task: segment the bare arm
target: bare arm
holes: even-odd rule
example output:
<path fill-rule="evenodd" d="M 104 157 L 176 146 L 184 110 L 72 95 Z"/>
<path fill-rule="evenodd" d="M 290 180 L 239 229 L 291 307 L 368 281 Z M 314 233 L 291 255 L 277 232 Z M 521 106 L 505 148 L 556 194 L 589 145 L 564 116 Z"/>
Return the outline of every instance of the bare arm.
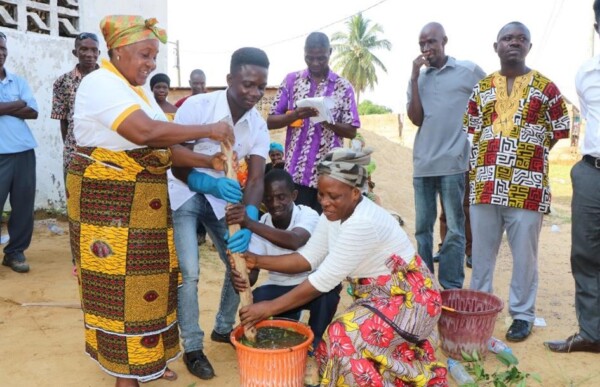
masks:
<path fill-rule="evenodd" d="M 25 101 L 21 100 L 16 100 L 18 101 L 6 102 L 0 102 L 0 116 L 3 115 L 14 115 L 12 114 L 22 108 L 27 107 L 27 105 Z"/>
<path fill-rule="evenodd" d="M 423 109 L 418 88 L 418 80 L 420 72 L 420 69 L 423 65 L 428 66 L 429 64 L 423 55 L 419 55 L 413 62 L 413 66 L 411 76 L 411 81 L 410 85 L 411 89 L 411 98 L 408 103 L 407 114 L 412 123 L 417 126 L 421 126 L 423 122 L 424 114 Z"/>
<path fill-rule="evenodd" d="M 267 119 L 267 125 L 269 130 L 273 129 L 277 129 L 285 127 L 289 125 L 294 121 L 293 114 L 281 114 L 279 115 L 269 115 Z"/>
<path fill-rule="evenodd" d="M 291 250 L 297 250 L 301 247 L 306 244 L 311 235 L 306 229 L 299 227 L 294 228 L 290 231 L 268 226 L 258 221 L 254 221 L 247 216 L 244 205 L 239 204 L 228 206 L 226 217 L 227 224 L 240 224 L 240 226 L 246 228 L 265 239 L 274 245 Z"/>
<path fill-rule="evenodd" d="M 342 123 L 338 123 L 330 124 L 323 121 L 322 126 L 331 130 L 339 136 L 345 138 L 353 139 L 356 136 L 357 128 L 349 124 Z"/>
<path fill-rule="evenodd" d="M 175 177 L 183 182 L 187 184 L 187 178 L 189 174 L 192 170 L 192 166 L 178 165 L 180 164 L 179 160 L 176 164 L 174 159 L 173 161 L 173 165 L 171 169 L 172 172 Z M 182 147 L 186 148 L 191 151 L 193 152 L 193 145 L 188 143 L 189 144 L 185 144 L 179 145 Z"/>
<path fill-rule="evenodd" d="M 301 254 L 294 252 L 288 254 L 273 256 L 258 255 L 247 252 L 243 254 L 246 260 L 248 269 L 256 268 L 290 274 L 297 274 L 312 270 L 310 264 Z"/>
<path fill-rule="evenodd" d="M 257 323 L 270 317 L 297 308 L 318 297 L 321 293 L 308 282 L 310 281 L 306 280 L 287 293 L 279 297 L 269 301 L 264 301 L 244 307 L 239 312 L 241 324 L 245 326 L 253 326 Z"/>
<path fill-rule="evenodd" d="M 246 227 L 256 234 L 264 238 L 275 245 L 290 250 L 297 250 L 301 247 L 304 246 L 310 237 L 310 233 L 303 228 L 298 227 L 291 230 L 283 230 L 268 226 L 259 222 L 251 221 L 246 224 Z"/>
<path fill-rule="evenodd" d="M 153 120 L 140 109 L 130 114 L 117 128 L 117 132 L 128 140 L 136 144 L 149 146 L 162 147 L 178 144 L 191 140 L 202 138 L 210 138 L 217 141 L 234 141 L 233 130 L 229 124 L 222 122 L 204 125 L 184 125 L 163 121 Z"/>
<path fill-rule="evenodd" d="M 227 158 L 220 152 L 212 156 L 197 153 L 185 146 L 177 144 L 170 147 L 172 152 L 172 162 L 174 167 L 180 167 L 176 169 L 191 168 L 210 168 L 221 171 L 224 170 L 224 164 Z"/>
<path fill-rule="evenodd" d="M 182 167 L 176 166 L 174 165 L 171 170 L 174 176 L 178 179 L 187 184 L 187 179 L 192 169 L 191 167 Z"/>
<path fill-rule="evenodd" d="M 60 125 L 61 135 L 63 142 L 65 141 L 68 129 L 68 121 L 65 119 L 61 119 L 60 121 Z"/>
<path fill-rule="evenodd" d="M 243 203 L 247 205 L 253 205 L 258 208 L 262 201 L 264 189 L 264 181 L 265 159 L 256 155 L 250 155 L 248 162 L 248 177 L 244 191 Z"/>
<path fill-rule="evenodd" d="M 10 115 L 18 118 L 25 119 L 37 119 L 38 115 L 38 112 L 34 109 L 27 106 L 25 106 L 9 114 Z"/>
<path fill-rule="evenodd" d="M 268 129 L 277 129 L 282 128 L 288 126 L 293 122 L 299 119 L 304 119 L 312 117 L 317 115 L 318 113 L 315 109 L 308 107 L 300 107 L 302 108 L 297 108 L 288 114 L 269 115 L 267 119 L 267 123 Z"/>

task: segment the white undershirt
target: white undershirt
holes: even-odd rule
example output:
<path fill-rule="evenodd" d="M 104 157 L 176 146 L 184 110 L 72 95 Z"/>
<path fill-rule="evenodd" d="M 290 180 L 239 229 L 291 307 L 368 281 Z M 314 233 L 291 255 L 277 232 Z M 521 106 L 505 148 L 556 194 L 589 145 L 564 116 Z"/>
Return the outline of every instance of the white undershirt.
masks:
<path fill-rule="evenodd" d="M 590 155 L 594 157 L 600 157 L 600 55 L 588 60 L 580 67 L 575 80 L 577 93 L 579 98 L 582 116 L 586 121 L 585 132 L 583 140 L 581 143 L 581 151 L 583 155 Z"/>

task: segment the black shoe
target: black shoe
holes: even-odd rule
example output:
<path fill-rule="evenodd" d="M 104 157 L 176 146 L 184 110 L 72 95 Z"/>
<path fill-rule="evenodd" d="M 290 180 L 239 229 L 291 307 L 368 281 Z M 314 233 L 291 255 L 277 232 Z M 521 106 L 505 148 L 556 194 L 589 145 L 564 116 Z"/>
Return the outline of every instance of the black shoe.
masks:
<path fill-rule="evenodd" d="M 183 359 L 186 366 L 189 372 L 194 375 L 201 379 L 206 380 L 212 379 L 215 375 L 214 370 L 212 366 L 205 355 L 202 350 L 198 350 L 183 354 Z"/>
<path fill-rule="evenodd" d="M 506 334 L 506 340 L 513 342 L 519 342 L 524 340 L 531 334 L 533 323 L 523 320 L 518 319 L 514 319 L 511 325 Z"/>
<path fill-rule="evenodd" d="M 24 254 L 20 252 L 17 253 L 4 255 L 3 262 L 2 260 L 2 265 L 9 267 L 14 271 L 18 273 L 24 273 L 29 272 L 30 268 L 26 261 Z"/>
<path fill-rule="evenodd" d="M 466 265 L 468 268 L 472 268 L 472 256 L 467 256 L 466 259 Z"/>
<path fill-rule="evenodd" d="M 583 352 L 600 353 L 600 342 L 592 342 L 585 339 L 578 333 L 574 335 L 569 337 L 565 340 L 544 342 L 544 345 L 550 350 L 554 352 L 564 353 L 577 352 Z"/>
<path fill-rule="evenodd" d="M 230 338 L 231 331 L 225 334 L 218 333 L 214 329 L 211 334 L 211 340 L 215 342 L 223 343 L 227 343 L 231 345 L 233 345 Z"/>
<path fill-rule="evenodd" d="M 438 250 L 433 256 L 432 258 L 434 263 L 438 263 L 440 258 L 440 251 Z"/>

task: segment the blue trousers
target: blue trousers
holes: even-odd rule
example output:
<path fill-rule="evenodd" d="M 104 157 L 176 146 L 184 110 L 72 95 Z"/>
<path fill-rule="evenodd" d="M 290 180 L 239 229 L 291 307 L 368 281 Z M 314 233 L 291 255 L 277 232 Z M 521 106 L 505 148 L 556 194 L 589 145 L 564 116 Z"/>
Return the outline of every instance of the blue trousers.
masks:
<path fill-rule="evenodd" d="M 440 258 L 438 278 L 443 289 L 462 288 L 464 279 L 465 231 L 464 227 L 465 219 L 463 204 L 465 185 L 465 173 L 453 174 L 455 175 L 424 177 L 413 177 L 416 215 L 415 237 L 419 254 L 431 272 L 434 273 L 433 258 L 433 230 L 437 216 L 437 197 L 439 193 L 446 217 L 447 232 L 440 250 Z"/>
<path fill-rule="evenodd" d="M 223 274 L 223 282 L 219 307 L 215 320 L 214 331 L 221 334 L 226 334 L 231 331 L 236 320 L 238 306 L 240 300 L 230 280 L 230 264 L 226 252 L 226 244 L 224 237 L 227 229 L 224 219 L 217 219 L 210 204 L 204 195 L 197 193 L 173 213 L 174 238 L 177 251 L 178 260 L 183 280 L 182 286 L 178 290 L 178 306 L 177 311 L 182 341 L 185 353 L 203 349 L 203 343 L 204 333 L 199 324 L 199 310 L 198 285 L 200 270 L 200 262 L 198 244 L 198 231 L 201 224 L 205 228 L 214 244 L 224 265 Z"/>
<path fill-rule="evenodd" d="M 34 225 L 34 207 L 36 184 L 36 157 L 33 149 L 27 151 L 9 154 L 0 154 L 0 215 L 2 214 L 3 208 L 8 197 L 11 205 L 11 215 L 9 218 L 7 226 L 10 239 L 4 250 L 5 255 L 10 255 L 18 253 L 22 253 L 29 247 L 32 237 Z"/>

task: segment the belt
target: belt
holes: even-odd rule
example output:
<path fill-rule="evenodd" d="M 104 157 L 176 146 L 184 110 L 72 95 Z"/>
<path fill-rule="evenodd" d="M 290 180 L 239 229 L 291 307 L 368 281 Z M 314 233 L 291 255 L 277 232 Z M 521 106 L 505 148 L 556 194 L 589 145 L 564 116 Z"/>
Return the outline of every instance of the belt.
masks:
<path fill-rule="evenodd" d="M 584 155 L 583 157 L 583 161 L 584 161 L 597 169 L 600 169 L 600 158 L 596 158 L 590 155 Z"/>

